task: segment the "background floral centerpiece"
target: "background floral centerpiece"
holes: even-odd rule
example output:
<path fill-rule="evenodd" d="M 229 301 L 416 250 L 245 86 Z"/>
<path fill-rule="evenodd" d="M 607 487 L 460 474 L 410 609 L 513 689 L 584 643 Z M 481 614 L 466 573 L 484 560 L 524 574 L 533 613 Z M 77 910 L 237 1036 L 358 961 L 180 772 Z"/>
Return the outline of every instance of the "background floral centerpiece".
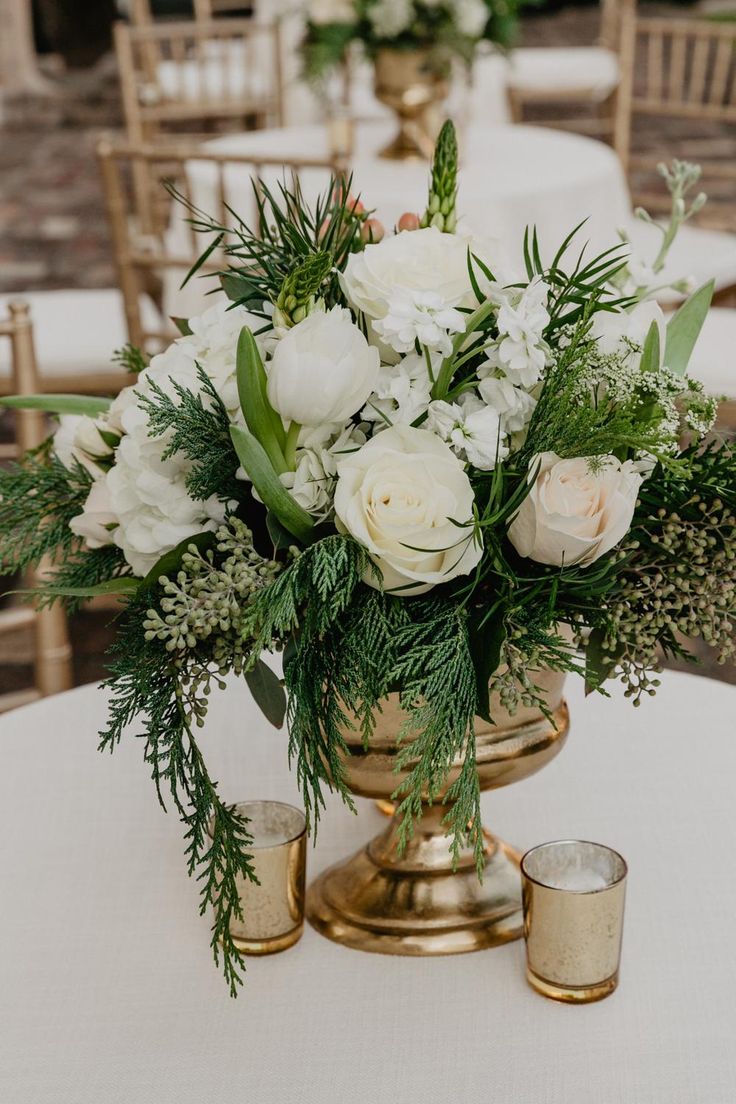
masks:
<path fill-rule="evenodd" d="M 62 414 L 60 427 L 42 448 L 0 474 L 0 566 L 7 575 L 51 555 L 56 565 L 41 598 L 74 603 L 96 594 L 119 594 L 123 607 L 110 675 L 111 710 L 101 747 L 112 750 L 136 720 L 159 796 L 168 790 L 185 826 L 188 867 L 201 878 L 202 908 L 214 907 L 213 946 L 234 992 L 241 962 L 228 927 L 240 908 L 236 878 L 251 876 L 248 824 L 221 798 L 196 741 L 211 691 L 229 675 L 244 676 L 269 720 L 281 725 L 288 707 L 289 749 L 312 825 L 330 788 L 352 804 L 346 781 L 346 733 L 353 725 L 368 746 L 387 695 L 397 693 L 407 719 L 397 788 L 399 848 L 407 842 L 426 799 L 447 802 L 443 826 L 455 851 L 468 846 L 484 864 L 475 745 L 477 718 L 493 723 L 495 707 L 548 709 L 539 672 L 578 672 L 593 691 L 618 676 L 636 704 L 655 689 L 660 653 L 687 656 L 687 637 L 701 635 L 726 660 L 732 656 L 736 585 L 736 456 L 731 444 L 704 444 L 716 407 L 685 370 L 711 297 L 711 285 L 698 290 L 668 322 L 631 271 L 625 243 L 589 260 L 570 234 L 548 264 L 531 230 L 520 248 L 523 272 L 502 273 L 489 246 L 456 228 L 456 136 L 448 123 L 439 138 L 426 213 L 408 213 L 388 238 L 338 181 L 311 210 L 297 190 L 260 188 L 259 225 L 228 230 L 222 300 L 189 324 L 114 401 L 54 395 L 3 401 Z M 692 176 L 681 167 L 670 177 L 674 221 L 683 221 Z M 263 652 L 283 652 L 283 683 L 262 660 Z M 226 230 L 196 214 L 195 225 L 223 236 Z M 130 365 L 141 368 L 140 353 L 127 349 Z"/>

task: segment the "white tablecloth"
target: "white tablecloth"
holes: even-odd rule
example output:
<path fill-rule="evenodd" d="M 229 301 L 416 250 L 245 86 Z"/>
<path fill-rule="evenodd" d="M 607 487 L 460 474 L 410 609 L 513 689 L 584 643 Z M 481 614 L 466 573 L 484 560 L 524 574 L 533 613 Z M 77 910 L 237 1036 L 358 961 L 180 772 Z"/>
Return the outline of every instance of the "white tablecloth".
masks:
<path fill-rule="evenodd" d="M 494 242 L 499 267 L 512 279 L 523 274 L 523 239 L 526 226 L 537 226 L 543 260 L 550 261 L 564 238 L 582 219 L 589 219 L 578 238 L 578 250 L 588 240 L 591 257 L 617 242 L 616 229 L 627 225 L 631 217 L 626 181 L 617 157 L 607 145 L 588 138 L 539 127 L 472 124 L 461 138 L 461 170 L 458 206 L 463 229 Z M 395 122 L 376 121 L 356 125 L 355 154 L 352 160 L 353 189 L 390 229 L 406 210 L 421 212 L 427 202 L 428 166 L 421 162 L 391 162 L 376 156 L 395 130 Z M 280 128 L 225 136 L 207 143 L 207 148 L 220 153 L 273 157 L 329 158 L 328 131 L 320 126 Z M 248 221 L 253 216 L 252 169 L 243 164 L 226 167 L 225 190 L 229 205 Z M 191 161 L 188 170 L 192 200 L 203 211 L 215 213 L 218 203 L 213 165 Z M 180 295 L 172 285 L 166 314 L 190 316 L 202 305 L 205 281 L 194 281 Z M 306 198 L 312 201 L 328 186 L 327 170 L 303 171 L 301 180 Z M 170 248 L 177 253 L 187 244 L 183 225 L 173 223 Z M 273 188 L 284 175 L 276 169 L 264 172 L 265 181 Z M 175 209 L 176 221 L 182 213 Z"/>
<path fill-rule="evenodd" d="M 535 778 L 484 797 L 487 824 L 522 848 L 553 838 L 580 837 L 606 842 L 627 856 L 630 871 L 621 986 L 600 1004 L 572 1008 L 540 998 L 525 983 L 521 942 L 470 955 L 431 959 L 374 956 L 336 946 L 307 928 L 302 941 L 286 953 L 251 962 L 243 995 L 234 1003 L 210 960 L 208 922 L 197 915 L 195 886 L 184 874 L 180 825 L 158 808 L 139 742 L 130 737 L 111 758 L 96 753 L 96 732 L 105 716 L 105 694 L 89 686 L 1 718 L 0 1100 L 6 1104 L 201 1104 L 223 1100 L 262 1104 L 374 1104 L 378 1100 L 415 1104 L 433 1100 L 478 1104 L 733 1104 L 736 1090 L 735 807 L 736 689 L 688 675 L 665 674 L 658 698 L 634 711 L 617 691 L 613 703 L 570 686 L 572 733 L 561 755 Z M 215 699 L 203 742 L 225 798 L 298 798 L 286 765 L 285 736 L 268 728 L 240 688 Z M 308 863 L 311 876 L 373 834 L 383 820 L 369 801 L 354 818 L 333 800 Z"/>

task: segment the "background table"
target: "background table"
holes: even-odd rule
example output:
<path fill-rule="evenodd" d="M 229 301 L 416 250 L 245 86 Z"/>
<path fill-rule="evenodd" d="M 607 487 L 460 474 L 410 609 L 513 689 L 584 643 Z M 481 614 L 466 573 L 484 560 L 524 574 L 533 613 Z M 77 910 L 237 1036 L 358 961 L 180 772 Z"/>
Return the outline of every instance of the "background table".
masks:
<path fill-rule="evenodd" d="M 281 955 L 250 961 L 244 992 L 234 1003 L 210 960 L 208 922 L 197 915 L 195 886 L 184 874 L 180 825 L 158 808 L 140 745 L 131 735 L 111 758 L 96 753 L 96 733 L 105 715 L 105 693 L 88 686 L 0 719 L 0 871 L 0 1100 L 9 1104 L 188 1104 L 234 1100 L 265 1104 L 373 1104 L 382 1098 L 401 1104 L 453 1099 L 464 1104 L 731 1104 L 736 1076 L 735 828 L 736 689 L 688 675 L 664 674 L 659 696 L 636 711 L 616 692 L 611 703 L 571 685 L 572 732 L 562 754 L 535 778 L 485 796 L 486 824 L 522 848 L 553 838 L 587 837 L 618 847 L 630 862 L 621 987 L 609 1000 L 582 1008 L 560 1005 L 537 996 L 525 983 L 521 942 L 470 955 L 431 959 L 374 956 L 331 944 L 308 927 L 300 944 Z M 265 797 L 298 800 L 286 764 L 285 736 L 267 727 L 241 687 L 215 698 L 203 742 L 226 799 Z M 332 800 L 309 860 L 310 876 L 357 846 L 381 825 L 381 815 L 365 800 L 355 818 Z"/>
<path fill-rule="evenodd" d="M 627 226 L 632 216 L 624 174 L 612 148 L 592 139 L 539 127 L 472 124 L 461 138 L 461 169 L 458 208 L 461 215 L 461 228 L 489 241 L 499 269 L 514 279 L 523 273 L 523 240 L 526 227 L 537 226 L 543 259 L 549 262 L 568 233 L 583 219 L 589 219 L 580 233 L 578 249 L 589 240 L 590 257 L 617 243 L 617 228 Z M 377 157 L 397 127 L 393 120 L 359 123 L 355 130 L 355 152 L 351 162 L 353 189 L 390 229 L 405 210 L 422 212 L 426 205 L 429 165 L 417 161 L 393 162 Z M 205 147 L 219 153 L 282 158 L 295 157 L 329 159 L 328 132 L 322 125 L 279 128 L 225 136 L 208 142 Z M 231 207 L 249 221 L 253 203 L 250 166 L 238 165 L 225 167 L 225 194 Z M 216 175 L 211 163 L 192 161 L 187 168 L 193 203 L 206 212 L 217 211 Z M 179 294 L 179 279 L 172 277 L 167 294 L 167 314 L 189 317 L 202 306 L 206 281 L 194 281 Z M 327 170 L 304 169 L 300 177 L 306 199 L 313 201 L 330 183 Z M 168 246 L 174 254 L 186 248 L 186 234 L 178 207 L 175 211 Z M 265 182 L 275 188 L 283 173 L 277 169 L 264 171 Z"/>

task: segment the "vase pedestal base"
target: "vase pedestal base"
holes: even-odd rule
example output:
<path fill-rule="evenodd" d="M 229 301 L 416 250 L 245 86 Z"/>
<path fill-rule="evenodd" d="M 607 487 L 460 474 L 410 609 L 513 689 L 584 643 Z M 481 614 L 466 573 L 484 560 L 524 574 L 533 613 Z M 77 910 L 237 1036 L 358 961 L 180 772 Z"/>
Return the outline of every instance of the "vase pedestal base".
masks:
<path fill-rule="evenodd" d="M 395 846 L 396 822 L 352 858 L 328 869 L 314 881 L 307 892 L 307 917 L 314 928 L 330 939 L 356 949 L 378 953 L 419 956 L 464 953 L 491 947 L 519 938 L 522 933 L 522 912 L 519 867 L 520 855 L 511 847 L 486 834 L 486 862 L 483 881 L 479 881 L 472 855 L 464 853 L 454 874 L 441 820 L 446 810 L 441 806 L 428 807 L 402 857 L 398 859 Z"/>

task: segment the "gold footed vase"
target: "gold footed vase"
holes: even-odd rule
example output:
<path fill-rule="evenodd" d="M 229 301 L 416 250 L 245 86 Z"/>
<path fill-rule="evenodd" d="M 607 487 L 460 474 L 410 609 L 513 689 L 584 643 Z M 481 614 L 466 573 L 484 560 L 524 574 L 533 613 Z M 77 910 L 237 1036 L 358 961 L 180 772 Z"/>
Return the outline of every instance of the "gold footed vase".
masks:
<path fill-rule="evenodd" d="M 390 108 L 398 117 L 399 129 L 397 135 L 378 154 L 383 158 L 398 160 L 431 160 L 436 139 L 443 120 L 440 109 L 449 92 L 448 68 L 439 64 L 429 50 L 400 50 L 384 48 L 378 51 L 374 61 L 376 98 Z"/>
<path fill-rule="evenodd" d="M 401 857 L 396 849 L 397 825 L 396 818 L 361 851 L 327 870 L 312 883 L 307 894 L 307 918 L 318 931 L 332 940 L 357 949 L 387 954 L 424 955 L 461 953 L 487 948 L 522 936 L 520 853 L 485 830 L 486 856 L 483 880 L 478 879 L 472 850 L 463 853 L 453 873 L 448 841 L 441 822 L 448 809 L 446 804 L 425 805 L 412 840 Z M 476 717 L 476 752 L 481 791 L 489 790 L 524 779 L 546 765 L 561 749 L 569 728 L 569 714 L 562 696 L 564 674 L 542 671 L 534 679 L 543 688 L 552 719 L 548 720 L 538 709 L 522 708 L 512 717 L 492 698 L 490 714 L 499 720 L 494 726 Z M 394 771 L 399 751 L 395 739 L 404 718 L 396 695 L 389 695 L 367 751 L 355 730 L 343 733 L 351 753 L 345 759 L 347 783 L 353 794 L 374 799 L 388 799 L 404 776 Z M 448 780 L 449 787 L 459 771 L 459 762 Z"/>

